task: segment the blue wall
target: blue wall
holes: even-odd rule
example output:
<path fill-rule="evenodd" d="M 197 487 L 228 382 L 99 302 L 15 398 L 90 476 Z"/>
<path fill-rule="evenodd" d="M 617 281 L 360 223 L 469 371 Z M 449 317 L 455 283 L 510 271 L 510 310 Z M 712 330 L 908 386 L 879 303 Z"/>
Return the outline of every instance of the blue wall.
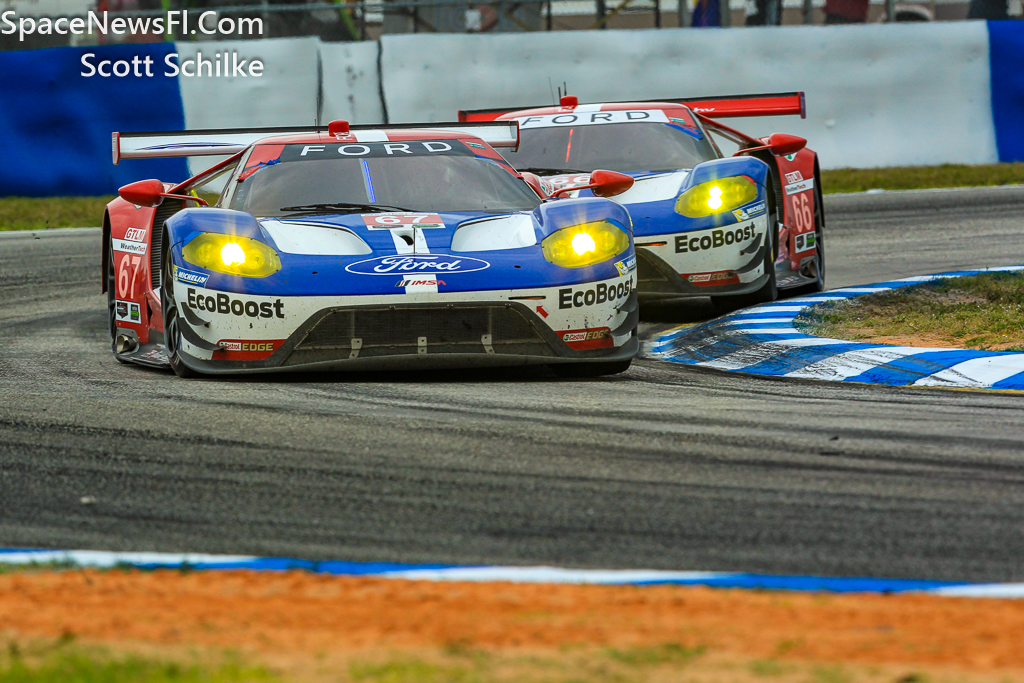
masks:
<path fill-rule="evenodd" d="M 992 108 L 999 158 L 1003 162 L 1024 161 L 1024 20 L 989 22 L 990 50 L 990 64 L 992 91 Z"/>
<path fill-rule="evenodd" d="M 189 174 L 184 159 L 137 160 L 111 164 L 110 132 L 182 130 L 186 127 L 180 79 L 163 76 L 163 58 L 177 48 L 171 43 L 0 52 L 0 195 L 44 196 L 113 194 L 119 186 L 141 179 L 184 180 Z M 818 130 L 825 167 L 840 165 L 844 154 L 860 157 L 863 146 L 890 153 L 885 162 L 906 158 L 906 152 L 923 149 L 947 152 L 924 156 L 953 162 L 1024 161 L 1024 21 L 887 26 L 751 28 L 733 31 L 691 31 L 689 41 L 718 47 L 712 64 L 729 65 L 720 51 L 739 40 L 777 41 L 780 30 L 794 40 L 803 36 L 842 38 L 851 54 L 873 55 L 886 46 L 902 48 L 908 37 L 918 36 L 935 66 L 924 77 L 943 78 L 946 69 L 971 75 L 939 98 L 930 83 L 921 84 L 926 99 L 960 111 L 958 120 L 972 122 L 968 136 L 962 126 L 935 125 L 931 110 L 889 108 L 873 122 L 874 139 L 829 136 L 828 130 Z M 479 85 L 495 68 L 449 63 L 439 65 L 431 82 L 408 68 L 431 60 L 401 47 L 413 41 L 443 47 L 448 53 L 485 54 L 510 41 L 585 42 L 597 38 L 628 42 L 627 53 L 640 34 L 615 31 L 602 35 L 386 36 L 381 72 L 376 71 L 377 44 L 349 45 L 322 44 L 318 49 L 331 57 L 324 61 L 325 116 L 341 110 L 351 120 L 369 123 L 379 118 L 382 79 L 396 120 L 446 120 L 462 105 L 458 88 L 441 97 L 447 81 Z M 307 42 L 288 40 L 251 41 L 262 57 L 278 65 L 258 82 L 240 79 L 188 84 L 185 91 L 191 113 L 200 112 L 200 126 L 277 125 L 311 120 L 316 113 L 310 74 L 316 71 Z M 94 51 L 99 59 L 115 60 L 150 55 L 155 77 L 82 77 L 81 56 Z M 824 87 L 805 71 L 779 69 L 779 82 L 764 88 Z M 971 64 L 944 63 L 935 36 L 942 34 L 942 47 L 963 37 L 963 45 L 949 46 L 961 61 L 974 54 Z M 887 107 L 886 83 L 880 83 L 876 102 L 869 84 L 862 97 Z M 687 29 L 668 29 L 651 35 L 666 44 L 678 39 Z M 928 131 L 912 141 L 902 132 L 908 124 Z M 528 70 L 514 90 L 521 93 L 533 84 Z M 909 61 L 892 58 L 890 68 L 916 68 Z M 988 73 L 979 49 L 987 40 L 989 47 Z M 834 90 L 830 103 L 811 104 L 822 109 L 836 105 Z M 864 61 L 849 64 L 849 69 L 864 69 Z M 993 126 L 996 148 L 992 149 L 989 125 Z M 394 56 L 413 53 L 412 62 Z M 303 87 L 291 87 L 300 75 Z M 899 134 L 890 147 L 883 142 Z M 802 54 L 815 55 L 814 45 Z M 843 81 L 842 72 L 831 79 Z"/>
<path fill-rule="evenodd" d="M 151 44 L 0 52 L 0 195 L 43 196 L 113 194 L 119 186 L 142 178 L 183 179 L 189 176 L 184 159 L 126 161 L 114 167 L 111 156 L 111 131 L 183 130 L 184 116 L 177 78 L 163 77 L 163 57 L 174 50 L 173 43 Z M 153 57 L 155 77 L 82 77 L 81 56 L 89 51 L 97 54 L 95 61 L 129 59 L 136 55 Z"/>

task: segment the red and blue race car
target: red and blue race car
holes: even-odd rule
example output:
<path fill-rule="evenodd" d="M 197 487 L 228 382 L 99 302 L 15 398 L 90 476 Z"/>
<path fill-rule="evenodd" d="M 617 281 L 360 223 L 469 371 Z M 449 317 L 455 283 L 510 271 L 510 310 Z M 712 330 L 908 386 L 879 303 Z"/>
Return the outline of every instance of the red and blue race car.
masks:
<path fill-rule="evenodd" d="M 103 264 L 112 348 L 118 360 L 172 368 L 180 375 L 312 370 L 356 370 L 547 365 L 560 374 L 590 376 L 624 371 L 638 349 L 636 271 L 630 219 L 623 206 L 600 196 L 547 202 L 494 149 L 518 144 L 517 122 L 464 126 L 352 127 L 338 120 L 321 129 L 114 134 L 114 159 L 229 154 L 230 158 L 177 185 L 148 179 L 123 187 L 103 218 Z M 630 176 L 606 171 L 591 188 L 598 196 L 622 192 L 634 184 Z M 211 207 L 199 193 L 219 179 L 224 183 Z"/>
<path fill-rule="evenodd" d="M 592 196 L 587 189 L 593 169 L 608 168 L 631 175 L 636 184 L 614 199 L 628 208 L 634 223 L 640 297 L 645 300 L 708 295 L 724 311 L 773 300 L 779 296 L 823 290 L 824 284 L 824 217 L 817 157 L 802 138 L 778 133 L 762 139 L 750 137 L 716 120 L 733 116 L 806 115 L 803 92 L 772 95 L 580 104 L 575 96 L 562 97 L 557 106 L 460 111 L 460 122 L 518 121 L 522 142 L 516 150 L 503 150 L 502 155 L 524 175 L 536 174 L 545 193 L 571 190 L 570 197 Z M 711 133 L 737 144 L 740 150 L 730 157 L 723 154 Z"/>

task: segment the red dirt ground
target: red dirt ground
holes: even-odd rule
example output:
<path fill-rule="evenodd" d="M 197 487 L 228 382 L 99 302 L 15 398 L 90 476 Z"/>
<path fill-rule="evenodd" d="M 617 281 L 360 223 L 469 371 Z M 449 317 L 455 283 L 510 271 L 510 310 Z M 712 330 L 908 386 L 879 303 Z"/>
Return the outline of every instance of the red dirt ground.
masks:
<path fill-rule="evenodd" d="M 671 586 L 585 586 L 496 583 L 442 583 L 319 575 L 303 572 L 202 571 L 74 571 L 0 574 L 0 631 L 26 636 L 57 637 L 70 634 L 95 642 L 228 647 L 268 655 L 434 647 L 454 644 L 482 648 L 555 648 L 566 645 L 633 647 L 674 642 L 747 656 L 870 664 L 915 664 L 978 671 L 1024 671 L 1024 600 L 977 600 L 915 595 L 839 595 L 749 591 Z"/>

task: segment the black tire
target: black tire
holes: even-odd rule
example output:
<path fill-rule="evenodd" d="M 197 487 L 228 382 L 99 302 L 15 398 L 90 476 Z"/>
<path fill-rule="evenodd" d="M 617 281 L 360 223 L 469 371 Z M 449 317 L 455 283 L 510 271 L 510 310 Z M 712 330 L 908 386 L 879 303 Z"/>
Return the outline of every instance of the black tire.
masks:
<path fill-rule="evenodd" d="M 161 283 L 161 305 L 163 317 L 165 346 L 170 365 L 173 370 L 180 378 L 197 378 L 199 374 L 185 365 L 178 354 L 181 340 L 181 334 L 179 326 L 178 311 L 173 291 L 173 275 L 170 254 L 164 250 L 162 262 Z M 167 244 L 166 235 L 163 244 Z"/>
<path fill-rule="evenodd" d="M 560 377 L 567 378 L 591 378 L 622 373 L 629 369 L 633 359 L 629 359 L 624 361 L 557 364 L 549 366 L 554 373 Z"/>
<path fill-rule="evenodd" d="M 766 249 L 764 267 L 765 271 L 768 275 L 767 281 L 756 291 L 741 295 L 713 297 L 712 301 L 716 314 L 721 315 L 737 310 L 775 301 L 779 298 L 779 291 L 777 285 L 775 262 L 778 246 L 778 223 L 776 209 L 772 207 L 768 216 L 769 223 L 767 233 L 770 243 Z"/>
<path fill-rule="evenodd" d="M 111 350 L 116 360 L 124 365 L 130 363 L 119 356 L 117 352 L 116 288 L 116 273 L 114 261 L 114 253 L 112 247 L 112 239 L 108 237 L 106 247 L 107 253 L 106 288 L 108 312 L 108 326 L 111 343 Z"/>

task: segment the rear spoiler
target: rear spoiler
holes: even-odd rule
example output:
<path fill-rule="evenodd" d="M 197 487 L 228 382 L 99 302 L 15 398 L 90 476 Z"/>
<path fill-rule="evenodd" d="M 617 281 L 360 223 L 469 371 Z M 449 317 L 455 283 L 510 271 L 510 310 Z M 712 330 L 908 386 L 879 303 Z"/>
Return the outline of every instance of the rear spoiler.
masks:
<path fill-rule="evenodd" d="M 275 136 L 307 134 L 329 131 L 326 125 L 325 126 L 289 127 L 184 131 L 178 132 L 148 132 L 112 133 L 112 155 L 115 166 L 123 159 L 133 159 L 200 156 L 220 156 L 233 155 L 264 138 Z M 371 141 L 387 140 L 386 133 L 390 130 L 433 130 L 458 132 L 474 136 L 495 148 L 517 148 L 519 144 L 519 127 L 516 121 L 491 122 L 468 125 L 457 123 L 427 123 L 380 125 L 354 125 L 349 128 L 358 138 L 360 133 L 368 134 L 379 133 L 379 137 Z"/>
<path fill-rule="evenodd" d="M 685 105 L 695 112 L 712 118 L 760 116 L 798 115 L 802 118 L 806 118 L 805 94 L 801 92 L 743 95 L 678 99 L 636 100 L 625 102 L 607 102 L 601 104 L 654 103 L 668 103 Z M 531 107 L 523 107 L 458 111 L 459 122 L 480 122 L 493 121 L 502 115 L 524 110 L 544 108 L 558 105 L 543 104 Z"/>

